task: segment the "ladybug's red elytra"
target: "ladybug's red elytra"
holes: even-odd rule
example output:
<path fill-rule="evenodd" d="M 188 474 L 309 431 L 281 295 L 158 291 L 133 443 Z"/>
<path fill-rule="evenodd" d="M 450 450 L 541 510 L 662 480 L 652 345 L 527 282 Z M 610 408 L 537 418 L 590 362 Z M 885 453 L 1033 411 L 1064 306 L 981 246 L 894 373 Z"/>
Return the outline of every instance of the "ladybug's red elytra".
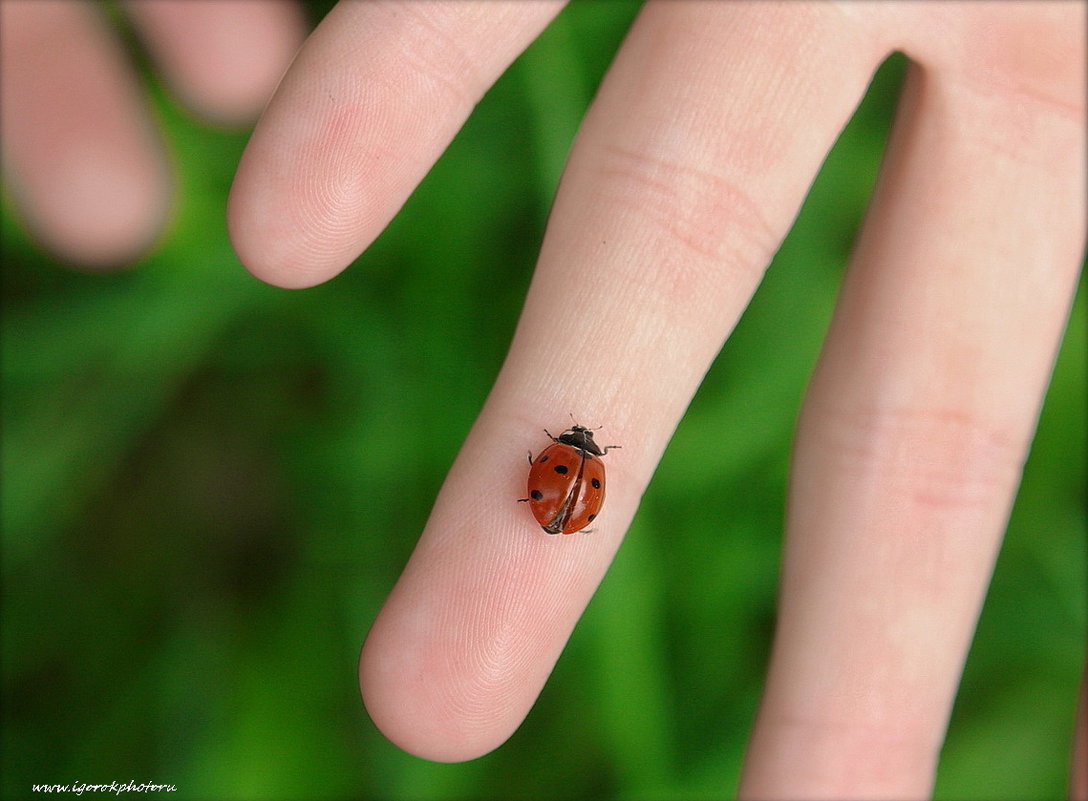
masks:
<path fill-rule="evenodd" d="M 544 430 L 552 442 L 534 459 L 530 457 L 531 467 L 528 478 L 528 497 L 520 500 L 528 503 L 535 518 L 546 533 L 553 534 L 571 534 L 584 529 L 596 518 L 603 504 L 605 493 L 605 469 L 601 459 L 609 450 L 621 447 L 612 445 L 602 449 L 595 443 L 591 429 L 576 424 L 556 438 Z"/>

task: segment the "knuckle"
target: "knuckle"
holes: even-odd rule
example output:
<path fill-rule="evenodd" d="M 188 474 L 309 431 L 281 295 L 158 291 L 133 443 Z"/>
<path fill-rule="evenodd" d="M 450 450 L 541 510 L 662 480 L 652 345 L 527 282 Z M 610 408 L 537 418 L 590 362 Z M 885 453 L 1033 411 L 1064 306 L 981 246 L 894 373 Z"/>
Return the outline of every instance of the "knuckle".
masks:
<path fill-rule="evenodd" d="M 908 55 L 925 65 L 934 67 L 983 94 L 999 98 L 1003 105 L 1024 104 L 1035 114 L 1051 114 L 1069 119 L 1079 125 L 1084 115 L 1084 35 L 1083 12 L 1076 4 L 1060 3 L 1009 4 L 992 7 L 983 5 L 908 7 L 890 9 L 884 21 L 893 25 Z"/>
<path fill-rule="evenodd" d="M 849 472 L 863 475 L 916 508 L 947 511 L 990 508 L 995 502 L 1012 495 L 1018 482 L 1024 457 L 1025 445 L 1015 426 L 956 409 L 930 407 L 920 408 L 839 410 L 828 416 L 826 430 L 832 438 L 830 444 L 842 466 Z"/>
<path fill-rule="evenodd" d="M 680 255 L 717 272 L 724 268 L 754 275 L 758 279 L 777 247 L 780 235 L 765 218 L 759 205 L 746 191 L 721 173 L 666 158 L 648 151 L 611 146 L 603 149 L 597 167 L 606 199 L 647 225 L 651 233 L 666 240 L 666 252 L 679 250 Z"/>

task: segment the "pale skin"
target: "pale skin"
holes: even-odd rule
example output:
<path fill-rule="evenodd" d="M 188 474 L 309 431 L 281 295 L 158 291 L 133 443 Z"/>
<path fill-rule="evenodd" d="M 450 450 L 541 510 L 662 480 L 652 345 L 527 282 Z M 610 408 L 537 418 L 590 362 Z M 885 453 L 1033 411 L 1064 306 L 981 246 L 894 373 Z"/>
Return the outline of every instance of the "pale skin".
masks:
<path fill-rule="evenodd" d="M 951 704 L 1071 302 L 1085 240 L 1085 5 L 1074 3 L 673 2 L 647 3 L 617 56 L 580 130 L 562 181 L 521 320 L 496 384 L 445 482 L 417 547 L 367 638 L 359 665 L 363 697 L 372 719 L 393 742 L 415 755 L 444 762 L 471 759 L 500 746 L 527 714 L 617 548 L 676 424 L 756 287 L 830 147 L 884 56 L 901 49 L 913 60 L 886 159 L 800 419 L 793 458 L 779 620 L 766 688 L 739 787 L 742 798 L 923 798 L 929 794 Z M 307 287 L 329 279 L 353 262 L 392 218 L 494 80 L 561 10 L 561 2 L 341 2 L 309 38 L 267 106 L 240 164 L 229 202 L 229 226 L 238 255 L 255 276 L 280 287 Z M 166 214 L 166 174 L 132 88 L 85 20 L 65 11 L 75 47 L 55 49 L 56 58 L 100 59 L 96 122 L 107 116 L 112 134 L 91 142 L 117 182 L 143 199 L 94 229 L 85 215 L 108 215 L 95 198 L 93 170 L 81 195 L 52 199 L 47 158 L 75 128 L 54 125 L 46 108 L 23 124 L 11 120 L 48 86 L 32 70 L 9 75 L 15 25 L 42 24 L 35 2 L 4 5 L 4 155 L 31 224 L 51 246 L 75 261 L 106 264 L 146 247 Z M 518 503 L 481 505 L 474 498 L 524 495 L 525 451 L 571 410 L 624 448 L 608 455 L 608 501 L 590 536 L 545 536 Z M 279 4 L 259 4 L 273 48 L 239 35 L 231 41 L 267 68 L 251 84 L 267 89 L 279 73 L 299 22 Z M 240 119 L 260 105 L 249 93 L 174 67 L 179 94 L 221 119 Z M 1074 798 L 1088 798 L 1083 740 L 1072 784 Z M 163 52 L 185 53 L 171 26 L 158 27 Z M 78 112 L 87 94 L 70 90 Z"/>

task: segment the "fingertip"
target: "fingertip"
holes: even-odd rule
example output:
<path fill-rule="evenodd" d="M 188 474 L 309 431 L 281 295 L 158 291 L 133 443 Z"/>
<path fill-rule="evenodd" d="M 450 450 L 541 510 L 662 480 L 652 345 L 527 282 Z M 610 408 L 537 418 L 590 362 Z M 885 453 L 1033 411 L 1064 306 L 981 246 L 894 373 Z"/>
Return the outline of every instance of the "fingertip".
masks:
<path fill-rule="evenodd" d="M 0 126 L 6 179 L 32 233 L 48 248 L 72 264 L 101 269 L 126 265 L 138 259 L 154 244 L 166 221 L 174 192 L 161 142 L 143 110 L 143 97 L 123 57 L 117 39 L 87 5 L 55 4 L 5 4 Z"/>
<path fill-rule="evenodd" d="M 46 247 L 71 264 L 93 270 L 119 269 L 137 263 L 157 244 L 165 226 L 171 204 L 172 184 L 164 170 L 141 171 L 125 176 L 120 169 L 110 170 L 107 164 L 73 164 L 66 172 L 65 191 L 40 195 L 28 204 L 29 224 Z"/>
<path fill-rule="evenodd" d="M 256 278 L 273 286 L 286 289 L 301 289 L 313 287 L 335 277 L 347 267 L 358 253 L 338 247 L 334 236 L 313 236 L 294 223 L 296 209 L 290 192 L 270 185 L 261 168 L 253 169 L 254 158 L 247 149 L 238 170 L 227 203 L 227 223 L 228 233 L 237 256 L 247 271 Z M 322 247 L 321 242 L 328 242 L 328 247 Z"/>
<path fill-rule="evenodd" d="M 305 36 L 305 23 L 298 5 L 285 2 L 269 3 L 262 0 L 222 0 L 216 3 L 193 3 L 188 0 L 159 0 L 153 4 L 132 3 L 130 11 L 171 85 L 188 108 L 209 121 L 231 127 L 247 124 L 258 116 Z"/>
<path fill-rule="evenodd" d="M 524 716 L 497 701 L 489 688 L 465 686 L 447 671 L 448 666 L 441 654 L 437 660 L 412 658 L 405 649 L 386 637 L 379 622 L 368 637 L 360 658 L 359 679 L 363 702 L 375 726 L 395 745 L 411 755 L 434 762 L 453 763 L 469 761 L 483 756 L 502 745 L 513 733 Z"/>
<path fill-rule="evenodd" d="M 524 721 L 548 679 L 576 623 L 614 554 L 620 538 L 597 534 L 585 537 L 554 537 L 543 533 L 531 514 L 516 500 L 523 489 L 524 457 L 512 449 L 503 454 L 495 445 L 512 442 L 510 433 L 522 429 L 517 414 L 499 413 L 497 419 L 512 422 L 475 428 L 448 475 L 418 545 L 369 632 L 360 657 L 359 678 L 362 699 L 375 725 L 396 745 L 411 754 L 436 762 L 459 762 L 479 758 L 505 743 Z M 475 503 L 482 491 L 494 493 L 507 500 L 496 505 Z"/>
<path fill-rule="evenodd" d="M 265 110 L 242 157 L 231 193 L 229 220 L 232 241 L 243 264 L 255 277 L 277 286 L 302 288 L 333 278 L 365 250 L 392 219 L 456 133 L 484 91 L 560 9 L 559 3 L 494 6 L 487 4 L 420 4 L 342 3 L 333 8 L 302 46 Z"/>

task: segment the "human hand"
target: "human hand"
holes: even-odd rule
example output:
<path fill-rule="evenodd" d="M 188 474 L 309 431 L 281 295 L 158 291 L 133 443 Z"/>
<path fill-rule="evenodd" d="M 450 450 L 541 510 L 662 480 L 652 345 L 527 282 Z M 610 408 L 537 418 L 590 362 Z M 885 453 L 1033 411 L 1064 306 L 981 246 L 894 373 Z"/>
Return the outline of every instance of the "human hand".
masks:
<path fill-rule="evenodd" d="M 820 164 L 883 57 L 900 48 L 914 60 L 880 179 L 800 421 L 794 458 L 779 624 L 766 691 L 740 789 L 744 797 L 919 797 L 928 794 L 952 699 L 1070 303 L 1084 243 L 1084 8 L 1065 4 L 743 4 L 647 3 L 585 118 L 565 173 L 521 321 L 494 390 L 449 474 L 415 552 L 368 636 L 359 668 L 364 699 L 375 722 L 397 745 L 425 758 L 454 761 L 477 757 L 503 742 L 523 719 L 609 563 L 676 423 L 782 240 Z M 351 262 L 390 220 L 489 85 L 560 9 L 559 3 L 340 4 L 316 30 L 268 108 L 240 165 L 228 213 L 241 259 L 254 274 L 279 286 L 302 287 L 325 281 Z M 524 495 L 524 452 L 570 411 L 625 448 L 609 456 L 609 499 L 590 536 L 545 536 L 515 499 Z"/>
<path fill-rule="evenodd" d="M 122 45 L 96 4 L 80 0 L 4 0 L 0 5 L 0 130 L 6 179 L 32 230 L 42 242 L 67 260 L 92 267 L 116 266 L 134 260 L 153 243 L 168 218 L 172 199 L 170 169 L 131 65 L 127 64 Z M 227 126 L 244 123 L 259 113 L 304 35 L 302 20 L 295 5 L 251 0 L 196 2 L 188 0 L 125 3 L 126 12 L 172 88 L 196 115 Z"/>

